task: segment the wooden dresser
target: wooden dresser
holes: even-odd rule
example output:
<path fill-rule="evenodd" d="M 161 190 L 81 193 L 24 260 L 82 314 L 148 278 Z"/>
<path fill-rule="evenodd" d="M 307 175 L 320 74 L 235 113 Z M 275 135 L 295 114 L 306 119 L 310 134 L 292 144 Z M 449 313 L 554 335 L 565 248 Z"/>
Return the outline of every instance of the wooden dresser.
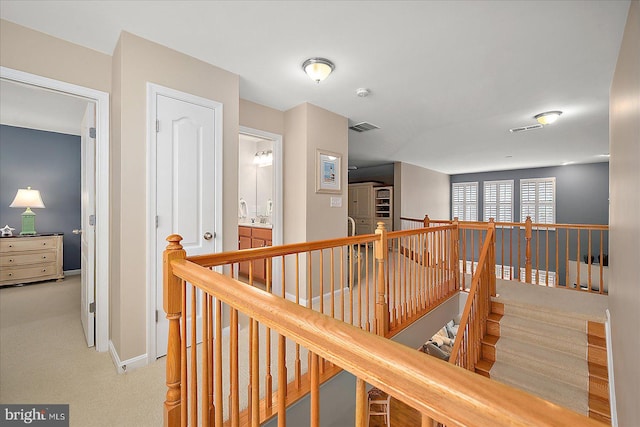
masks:
<path fill-rule="evenodd" d="M 34 236 L 13 236 L 0 238 L 0 286 L 57 279 L 64 279 L 63 268 L 63 234 L 39 234 Z"/>

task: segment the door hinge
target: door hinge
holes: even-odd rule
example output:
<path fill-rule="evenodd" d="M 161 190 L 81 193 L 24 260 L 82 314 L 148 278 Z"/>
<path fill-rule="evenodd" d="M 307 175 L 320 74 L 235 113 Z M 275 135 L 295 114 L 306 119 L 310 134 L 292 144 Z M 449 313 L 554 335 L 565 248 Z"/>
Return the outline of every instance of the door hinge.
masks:
<path fill-rule="evenodd" d="M 89 137 L 95 139 L 96 137 L 96 128 L 94 127 L 90 127 L 89 130 Z"/>
<path fill-rule="evenodd" d="M 89 312 L 91 313 L 95 313 L 95 302 L 93 302 L 89 304 Z"/>
<path fill-rule="evenodd" d="M 160 127 L 159 122 L 159 120 L 156 120 L 156 132 L 159 132 Z"/>
<path fill-rule="evenodd" d="M 157 324 L 159 317 L 159 312 L 157 309 L 155 312 L 155 320 Z"/>
<path fill-rule="evenodd" d="M 89 225 L 91 226 L 95 226 L 96 219 L 95 215 L 91 214 L 93 215 L 89 215 Z"/>
<path fill-rule="evenodd" d="M 157 229 L 159 225 L 159 218 L 156 214 L 155 219 L 155 225 Z"/>

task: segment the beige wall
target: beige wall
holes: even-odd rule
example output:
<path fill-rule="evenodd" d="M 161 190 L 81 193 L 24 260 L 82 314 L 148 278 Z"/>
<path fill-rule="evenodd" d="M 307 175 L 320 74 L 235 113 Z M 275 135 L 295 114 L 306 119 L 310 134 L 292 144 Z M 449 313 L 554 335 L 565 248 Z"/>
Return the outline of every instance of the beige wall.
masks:
<path fill-rule="evenodd" d="M 450 219 L 450 186 L 449 175 L 427 169 L 407 163 L 396 163 L 395 172 L 396 179 L 395 184 L 399 189 L 399 199 L 394 199 L 400 208 L 398 212 L 401 217 L 422 218 L 427 214 L 433 219 Z"/>
<path fill-rule="evenodd" d="M 240 125 L 263 131 L 269 132 L 279 135 L 284 135 L 284 112 L 259 104 L 246 100 L 240 98 L 239 107 L 239 121 Z"/>
<path fill-rule="evenodd" d="M 284 166 L 283 175 L 283 202 L 284 208 L 283 221 L 284 225 L 283 238 L 284 243 L 291 243 L 302 242 L 306 240 L 307 192 L 306 182 L 303 178 L 307 176 L 307 163 L 300 160 L 307 158 L 307 120 L 306 120 L 308 104 L 303 104 L 284 112 L 284 133 L 286 141 L 283 145 L 283 162 Z"/>
<path fill-rule="evenodd" d="M 306 241 L 311 241 L 327 239 L 335 237 L 345 237 L 347 232 L 348 182 L 347 172 L 348 160 L 348 123 L 347 118 L 308 103 L 307 112 L 307 172 L 306 176 L 307 194 Z M 330 194 L 316 193 L 316 171 L 317 149 L 321 149 L 342 154 L 341 165 L 341 194 Z M 342 205 L 339 209 L 330 207 L 330 197 L 342 197 Z"/>
<path fill-rule="evenodd" d="M 112 153 L 120 155 L 112 159 L 115 169 L 119 169 L 120 182 L 112 190 L 112 198 L 119 209 L 114 209 L 113 224 L 119 224 L 121 228 L 113 230 L 113 246 L 120 249 L 115 253 L 114 267 L 119 262 L 119 271 L 113 271 L 111 282 L 113 296 L 119 298 L 111 301 L 112 316 L 120 317 L 112 322 L 112 326 L 120 329 L 111 331 L 114 337 L 119 337 L 116 349 L 121 360 L 132 358 L 146 353 L 147 314 L 145 308 L 147 304 L 146 261 L 151 254 L 146 254 L 146 116 L 147 112 L 146 83 L 150 82 L 223 103 L 223 180 L 224 184 L 223 203 L 223 248 L 228 250 L 237 248 L 237 186 L 239 102 L 239 80 L 238 76 L 178 52 L 123 31 L 116 51 L 114 81 L 119 81 L 121 102 L 119 111 L 120 129 L 119 136 L 112 140 L 114 147 Z"/>
<path fill-rule="evenodd" d="M 611 89 L 610 108 L 610 271 L 611 284 L 609 296 L 614 364 L 614 375 L 618 422 L 620 426 L 640 426 L 640 406 L 637 399 L 640 394 L 640 334 L 638 330 L 640 323 L 640 282 L 638 271 L 640 236 L 640 146 L 640 1 L 631 1 L 630 9 Z"/>
<path fill-rule="evenodd" d="M 111 57 L 107 55 L 24 27 L 5 20 L 0 20 L 0 64 L 6 67 L 106 92 L 111 92 Z"/>

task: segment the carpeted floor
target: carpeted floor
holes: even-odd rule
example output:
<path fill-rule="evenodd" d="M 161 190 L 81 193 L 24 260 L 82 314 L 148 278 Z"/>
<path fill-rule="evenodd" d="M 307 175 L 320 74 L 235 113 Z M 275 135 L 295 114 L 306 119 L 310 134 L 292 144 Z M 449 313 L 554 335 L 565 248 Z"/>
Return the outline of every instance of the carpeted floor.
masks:
<path fill-rule="evenodd" d="M 165 371 L 164 358 L 144 368 L 118 375 L 108 353 L 98 353 L 92 348 L 87 348 L 80 320 L 80 276 L 70 276 L 62 282 L 46 282 L 25 286 L 0 289 L 0 402 L 5 404 L 14 403 L 32 403 L 37 404 L 60 403 L 70 405 L 70 425 L 79 427 L 106 426 L 158 426 L 162 424 L 162 405 L 167 390 L 164 383 Z"/>

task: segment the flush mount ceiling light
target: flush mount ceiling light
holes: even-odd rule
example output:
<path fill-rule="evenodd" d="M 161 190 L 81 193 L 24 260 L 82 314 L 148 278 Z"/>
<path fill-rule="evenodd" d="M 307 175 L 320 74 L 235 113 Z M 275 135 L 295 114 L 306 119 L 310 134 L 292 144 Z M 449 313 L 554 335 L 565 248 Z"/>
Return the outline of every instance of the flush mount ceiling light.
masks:
<path fill-rule="evenodd" d="M 562 113 L 562 111 L 547 111 L 549 112 L 545 112 L 535 115 L 534 117 L 540 124 L 544 125 L 548 125 L 554 123 L 559 118 Z"/>
<path fill-rule="evenodd" d="M 302 64 L 302 68 L 309 77 L 317 83 L 327 78 L 335 68 L 335 66 L 330 60 L 323 58 L 309 58 Z"/>

